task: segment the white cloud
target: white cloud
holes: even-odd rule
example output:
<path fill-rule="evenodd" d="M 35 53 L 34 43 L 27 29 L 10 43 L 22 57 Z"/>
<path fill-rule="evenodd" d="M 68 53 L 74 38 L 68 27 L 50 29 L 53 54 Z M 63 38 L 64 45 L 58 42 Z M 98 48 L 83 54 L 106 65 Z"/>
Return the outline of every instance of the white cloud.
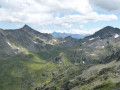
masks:
<path fill-rule="evenodd" d="M 81 30 L 77 29 L 71 29 L 69 32 L 73 34 L 94 34 L 95 32 L 100 30 L 100 28 L 96 28 L 94 29 L 89 29 L 91 30 L 85 29 Z"/>
<path fill-rule="evenodd" d="M 40 6 L 41 4 L 45 7 L 47 7 L 47 11 L 50 12 L 56 13 L 54 12 L 59 13 L 66 13 L 75 12 L 79 12 L 80 14 L 84 14 L 89 13 L 92 9 L 87 0 L 35 0 Z"/>
<path fill-rule="evenodd" d="M 83 29 L 84 27 L 84 25 L 80 25 L 80 29 Z"/>
<path fill-rule="evenodd" d="M 0 22 L 14 22 L 29 23 L 37 25 L 42 26 L 52 25 L 58 27 L 64 27 L 71 28 L 74 24 L 79 23 L 85 23 L 93 21 L 103 21 L 116 20 L 117 18 L 117 16 L 112 14 L 108 15 L 100 14 L 97 13 L 92 10 L 91 6 L 87 0 L 0 0 L 0 6 L 1 4 L 2 8 L 0 8 Z M 76 12 L 78 14 L 70 14 Z M 62 17 L 59 16 L 62 14 Z"/>
<path fill-rule="evenodd" d="M 69 15 L 62 17 L 58 17 L 54 20 L 56 21 L 52 23 L 58 25 L 64 25 L 62 26 L 67 25 L 71 25 L 72 27 L 73 24 L 80 23 L 86 23 L 90 21 L 95 21 L 93 22 L 99 21 L 103 21 L 116 20 L 117 18 L 117 16 L 112 14 L 110 15 L 98 14 L 95 12 L 91 12 L 91 13 L 84 15 Z"/>
<path fill-rule="evenodd" d="M 120 12 L 120 0 L 89 0 L 90 4 L 92 4 L 94 8 L 102 9 L 110 12 Z"/>
<path fill-rule="evenodd" d="M 46 13 L 50 12 L 51 13 L 66 13 L 79 12 L 80 14 L 84 14 L 89 13 L 92 9 L 87 0 L 0 0 L 0 5 L 1 3 L 2 7 L 7 9 L 10 10 L 14 11 L 19 12 L 18 10 L 23 11 L 21 12 L 34 13 L 32 12 L 37 13 L 42 13 L 40 12 L 44 13 L 42 12 Z"/>
<path fill-rule="evenodd" d="M 51 33 L 55 31 L 56 32 L 65 33 L 78 34 L 84 34 L 82 35 L 89 34 L 93 34 L 101 29 L 99 28 L 94 28 L 89 30 L 87 29 L 82 29 L 84 30 L 79 29 L 75 29 L 65 30 L 46 30 L 48 29 L 44 30 L 46 29 L 39 30 L 40 32 L 45 33 Z"/>

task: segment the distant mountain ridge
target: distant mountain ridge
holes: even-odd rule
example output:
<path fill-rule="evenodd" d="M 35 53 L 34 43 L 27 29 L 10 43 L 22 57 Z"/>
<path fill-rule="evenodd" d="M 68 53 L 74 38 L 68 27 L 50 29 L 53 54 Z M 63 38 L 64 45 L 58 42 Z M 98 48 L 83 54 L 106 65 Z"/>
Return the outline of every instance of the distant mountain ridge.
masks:
<path fill-rule="evenodd" d="M 50 34 L 57 38 L 64 38 L 69 36 L 73 36 L 71 37 L 78 39 L 83 39 L 85 37 L 91 35 L 89 34 L 76 34 L 66 33 L 54 32 Z"/>

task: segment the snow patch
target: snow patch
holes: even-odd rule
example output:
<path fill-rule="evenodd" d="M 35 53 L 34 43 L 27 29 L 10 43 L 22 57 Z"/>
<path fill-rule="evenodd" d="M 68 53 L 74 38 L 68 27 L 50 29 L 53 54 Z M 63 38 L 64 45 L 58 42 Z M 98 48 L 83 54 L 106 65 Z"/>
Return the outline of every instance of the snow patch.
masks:
<path fill-rule="evenodd" d="M 120 36 L 117 34 L 115 34 L 114 38 L 118 38 Z"/>
<path fill-rule="evenodd" d="M 32 41 L 36 44 L 38 42 L 34 41 Z"/>
<path fill-rule="evenodd" d="M 94 48 L 104 48 L 104 46 L 97 46 Z"/>
<path fill-rule="evenodd" d="M 61 63 L 62 63 L 62 61 L 58 61 Z"/>
<path fill-rule="evenodd" d="M 95 39 L 96 38 L 91 38 L 89 39 L 90 41 Z"/>
<path fill-rule="evenodd" d="M 87 43 L 85 42 L 81 43 L 83 44 Z"/>
<path fill-rule="evenodd" d="M 58 40 L 54 39 L 55 42 Z"/>
<path fill-rule="evenodd" d="M 91 56 L 95 56 L 95 54 L 90 54 Z"/>
<path fill-rule="evenodd" d="M 85 61 L 83 61 L 83 64 L 85 64 Z"/>
<path fill-rule="evenodd" d="M 63 43 L 64 43 L 68 41 L 63 41 Z"/>
<path fill-rule="evenodd" d="M 103 49 L 105 46 L 102 46 Z"/>
<path fill-rule="evenodd" d="M 49 43 L 52 45 L 54 45 L 54 43 Z"/>
<path fill-rule="evenodd" d="M 21 51 L 17 51 L 13 53 L 18 54 L 21 53 L 19 52 Z"/>
<path fill-rule="evenodd" d="M 64 43 L 68 41 L 63 41 L 60 43 Z"/>
<path fill-rule="evenodd" d="M 8 42 L 7 42 L 9 46 L 13 46 Z"/>
<path fill-rule="evenodd" d="M 16 51 L 15 54 L 18 54 Z"/>

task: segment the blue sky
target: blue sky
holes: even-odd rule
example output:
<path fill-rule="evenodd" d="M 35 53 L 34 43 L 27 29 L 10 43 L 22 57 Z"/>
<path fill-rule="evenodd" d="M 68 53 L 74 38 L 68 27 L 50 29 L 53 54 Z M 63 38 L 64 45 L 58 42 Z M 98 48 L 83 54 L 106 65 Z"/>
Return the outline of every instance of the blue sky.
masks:
<path fill-rule="evenodd" d="M 7 29 L 15 29 L 23 27 L 24 24 L 27 24 L 33 28 L 41 32 L 46 33 L 51 33 L 55 31 L 58 32 L 74 33 L 81 34 L 92 34 L 102 28 L 106 26 L 120 27 L 119 22 L 120 24 L 120 14 L 119 16 L 120 10 L 120 0 L 111 0 L 111 2 L 110 2 L 107 0 L 29 0 L 9 0 L 11 1 L 5 0 L 0 0 L 0 28 Z M 105 4 L 103 4 L 107 2 L 109 3 Z M 113 4 L 115 5 L 113 8 Z"/>

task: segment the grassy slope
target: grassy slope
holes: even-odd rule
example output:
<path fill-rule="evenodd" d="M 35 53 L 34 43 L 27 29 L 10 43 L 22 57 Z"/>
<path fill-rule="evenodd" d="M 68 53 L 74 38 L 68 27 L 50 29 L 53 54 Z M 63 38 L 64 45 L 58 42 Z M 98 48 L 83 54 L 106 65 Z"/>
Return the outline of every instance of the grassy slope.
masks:
<path fill-rule="evenodd" d="M 120 75 L 120 71 L 119 73 L 120 67 L 120 62 L 116 62 L 115 61 L 105 64 L 101 64 L 94 66 L 88 66 L 80 64 L 76 65 L 73 66 L 65 70 L 68 70 L 63 74 L 57 77 L 53 78 L 50 84 L 48 83 L 47 83 L 48 85 L 44 88 L 42 89 L 45 90 L 43 89 L 50 90 L 55 90 L 53 89 L 60 90 L 71 90 L 69 89 L 76 90 L 116 90 L 114 89 L 118 90 L 118 89 L 120 86 L 120 80 L 119 82 Z"/>
<path fill-rule="evenodd" d="M 54 77 L 58 75 L 63 73 L 66 69 L 72 65 L 72 63 L 68 61 L 68 60 L 64 54 L 64 53 L 61 48 L 56 48 L 48 52 L 40 52 L 36 54 L 31 52 L 30 51 L 29 55 L 17 55 L 17 56 L 13 58 L 11 57 L 7 57 L 3 59 L 0 59 L 0 90 L 22 90 L 26 89 L 28 90 L 32 90 L 36 87 L 40 86 L 43 84 L 44 84 L 49 81 Z M 59 64 L 61 63 L 54 64 L 53 62 L 55 57 L 56 57 L 59 56 L 62 58 L 63 63 Z M 52 73 L 54 73 L 54 76 L 52 76 Z"/>

